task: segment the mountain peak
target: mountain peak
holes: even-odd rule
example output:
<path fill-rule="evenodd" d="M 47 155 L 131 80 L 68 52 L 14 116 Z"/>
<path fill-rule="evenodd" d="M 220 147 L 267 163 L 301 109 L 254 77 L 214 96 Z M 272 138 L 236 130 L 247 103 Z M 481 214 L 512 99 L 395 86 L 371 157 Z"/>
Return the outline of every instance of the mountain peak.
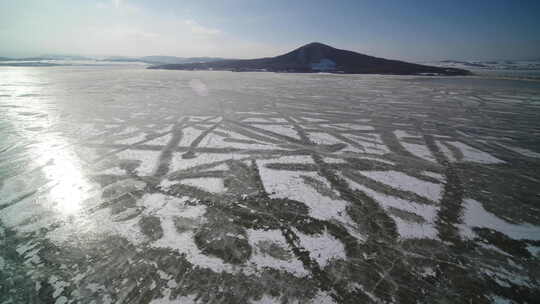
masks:
<path fill-rule="evenodd" d="M 300 51 L 298 50 L 309 51 L 316 51 L 314 52 L 320 51 L 324 51 L 337 50 L 333 47 L 319 42 L 311 42 L 300 47 L 293 51 Z"/>
<path fill-rule="evenodd" d="M 300 48 L 334 48 L 330 46 L 319 42 L 312 42 L 307 44 L 306 44 Z"/>
<path fill-rule="evenodd" d="M 312 42 L 298 48 L 288 53 L 278 57 L 294 63 L 302 65 L 318 71 L 321 69 L 318 66 L 322 61 L 325 66 L 321 68 L 327 70 L 334 70 L 336 66 L 336 62 L 332 58 L 341 51 L 340 50 L 325 44 L 318 42 Z M 328 63 L 331 66 L 326 66 Z"/>

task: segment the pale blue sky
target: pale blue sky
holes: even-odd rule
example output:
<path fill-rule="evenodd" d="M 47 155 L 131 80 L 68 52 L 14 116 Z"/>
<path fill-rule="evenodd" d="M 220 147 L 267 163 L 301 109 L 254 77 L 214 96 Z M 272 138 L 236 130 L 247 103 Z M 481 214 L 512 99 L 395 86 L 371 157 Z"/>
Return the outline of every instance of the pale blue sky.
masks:
<path fill-rule="evenodd" d="M 119 55 L 132 56 L 156 55 L 191 56 L 211 56 L 245 58 L 277 55 L 306 43 L 316 41 L 372 55 L 408 60 L 461 59 L 519 59 L 540 57 L 540 1 L 510 0 L 450 0 L 375 0 L 326 1 L 320 0 L 271 1 L 265 0 L 186 0 L 182 1 L 108 0 L 95 1 L 83 0 L 0 0 L 0 56 L 31 56 L 43 54 Z"/>

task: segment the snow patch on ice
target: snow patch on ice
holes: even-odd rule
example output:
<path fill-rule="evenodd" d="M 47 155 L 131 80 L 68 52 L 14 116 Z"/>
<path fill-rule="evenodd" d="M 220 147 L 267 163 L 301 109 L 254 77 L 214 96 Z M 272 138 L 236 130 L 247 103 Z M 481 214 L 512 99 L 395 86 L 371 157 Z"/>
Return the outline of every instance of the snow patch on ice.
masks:
<path fill-rule="evenodd" d="M 499 145 L 507 149 L 522 155 L 527 157 L 534 158 L 540 158 L 540 153 L 534 151 L 519 147 L 510 146 L 500 143 L 496 143 Z"/>
<path fill-rule="evenodd" d="M 436 141 L 436 144 L 441 152 L 443 153 L 450 162 L 454 162 L 457 160 L 453 153 L 452 152 L 446 145 L 439 141 Z"/>
<path fill-rule="evenodd" d="M 340 158 L 326 157 L 323 159 L 325 163 L 334 164 L 342 164 L 347 163 L 344 159 Z"/>
<path fill-rule="evenodd" d="M 342 141 L 331 135 L 323 132 L 309 132 L 309 137 L 313 142 L 317 144 L 330 145 L 342 143 Z"/>
<path fill-rule="evenodd" d="M 134 133 L 139 131 L 139 129 L 135 127 L 128 127 L 123 130 L 122 131 L 122 132 L 115 134 L 118 135 L 126 135 L 132 133 Z"/>
<path fill-rule="evenodd" d="M 121 140 L 118 140 L 114 142 L 117 144 L 125 144 L 129 145 L 134 144 L 138 142 L 143 141 L 146 139 L 146 134 L 142 133 L 138 135 L 137 136 Z"/>
<path fill-rule="evenodd" d="M 421 174 L 426 176 L 431 177 L 438 180 L 442 182 L 445 182 L 445 178 L 444 175 L 435 172 L 429 171 L 422 171 Z"/>
<path fill-rule="evenodd" d="M 172 138 L 172 134 L 169 133 L 169 134 L 159 137 L 145 143 L 147 145 L 165 145 L 169 143 Z"/>
<path fill-rule="evenodd" d="M 161 189 L 166 191 L 170 189 L 170 187 L 179 183 L 180 183 L 179 181 L 175 180 L 163 179 L 158 186 Z"/>
<path fill-rule="evenodd" d="M 400 217 L 390 214 L 390 215 L 395 222 L 398 229 L 398 232 L 402 238 L 425 238 L 436 239 L 438 232 L 435 226 L 431 224 L 421 224 L 410 222 L 405 220 Z"/>
<path fill-rule="evenodd" d="M 354 135 L 352 134 L 340 134 L 350 140 L 351 140 L 363 147 L 360 149 L 353 147 L 348 148 L 349 151 L 364 153 L 375 154 L 381 155 L 389 153 L 390 151 L 387 146 L 383 144 L 379 137 L 370 138 L 370 137 Z"/>
<path fill-rule="evenodd" d="M 335 127 L 344 130 L 367 131 L 371 131 L 375 130 L 374 127 L 367 125 L 362 125 L 351 123 L 336 123 L 334 124 L 328 124 L 328 126 L 333 127 Z"/>
<path fill-rule="evenodd" d="M 309 303 L 314 304 L 336 304 L 336 303 L 332 297 L 326 292 L 319 290 L 315 296 Z"/>
<path fill-rule="evenodd" d="M 163 133 L 168 132 L 172 130 L 173 125 L 168 125 L 159 129 L 155 129 L 153 130 L 157 133 Z"/>
<path fill-rule="evenodd" d="M 303 120 L 313 123 L 325 122 L 328 120 L 319 118 L 306 117 L 304 116 L 300 118 L 304 119 Z"/>
<path fill-rule="evenodd" d="M 348 139 L 355 140 L 359 140 L 360 142 L 365 141 L 377 143 L 379 144 L 383 144 L 382 138 L 380 134 L 370 133 L 365 133 L 363 134 L 343 134 L 341 135 L 350 138 Z"/>
<path fill-rule="evenodd" d="M 266 267 L 268 267 L 279 270 L 283 270 L 293 274 L 296 276 L 301 277 L 309 276 L 310 272 L 305 269 L 302 262 L 294 256 L 280 230 L 260 230 L 248 229 L 247 232 L 248 240 L 253 250 L 252 256 L 248 262 L 254 264 L 259 269 Z M 278 246 L 287 252 L 291 256 L 287 259 L 278 259 L 262 252 L 258 247 L 259 242 L 270 242 Z"/>
<path fill-rule="evenodd" d="M 234 159 L 236 160 L 246 158 L 245 156 L 238 154 L 207 153 L 203 153 L 197 154 L 194 158 L 190 158 L 186 159 L 182 158 L 182 153 L 174 153 L 171 162 L 171 171 L 186 170 L 197 166 Z"/>
<path fill-rule="evenodd" d="M 340 241 L 329 234 L 326 230 L 322 234 L 308 235 L 293 229 L 293 230 L 300 240 L 299 245 L 309 251 L 311 258 L 317 261 L 319 265 L 323 268 L 333 260 L 338 259 L 346 259 L 346 255 L 344 246 Z"/>
<path fill-rule="evenodd" d="M 431 152 L 425 145 L 408 143 L 404 142 L 401 142 L 401 145 L 408 151 L 414 155 L 418 157 L 432 162 L 436 162 L 435 158 Z"/>
<path fill-rule="evenodd" d="M 292 126 L 288 125 L 271 125 L 253 124 L 253 126 L 255 126 L 259 128 L 279 134 L 285 135 L 293 138 L 300 139 L 297 132 L 296 131 Z"/>
<path fill-rule="evenodd" d="M 182 129 L 182 135 L 180 143 L 179 141 L 179 146 L 190 146 L 190 144 L 204 131 L 191 127 L 187 127 Z"/>
<path fill-rule="evenodd" d="M 242 122 L 255 123 L 287 123 L 287 120 L 283 118 L 275 117 L 251 117 L 243 120 Z"/>
<path fill-rule="evenodd" d="M 395 166 L 396 164 L 396 163 L 391 161 L 379 158 L 373 157 L 361 156 L 363 157 L 355 157 L 359 159 L 364 159 L 376 161 L 384 163 Z"/>
<path fill-rule="evenodd" d="M 470 198 L 468 199 L 464 199 L 464 206 L 463 223 L 461 226 L 461 231 L 463 235 L 469 238 L 473 238 L 476 236 L 472 229 L 474 227 L 484 227 L 499 231 L 514 239 L 521 239 L 540 240 L 540 226 L 536 226 L 528 223 L 522 224 L 512 224 L 498 217 L 486 210 L 480 202 Z"/>
<path fill-rule="evenodd" d="M 164 292 L 165 296 L 161 298 L 155 299 L 154 299 L 149 303 L 152 304 L 197 304 L 197 300 L 196 302 L 197 297 L 196 295 L 180 296 L 177 297 L 173 299 L 170 299 L 170 290 L 166 290 L 166 292 Z"/>
<path fill-rule="evenodd" d="M 320 219 L 337 219 L 346 223 L 351 221 L 348 217 L 346 212 L 347 202 L 340 199 L 333 199 L 323 195 L 318 192 L 312 187 L 305 184 L 303 176 L 315 179 L 330 189 L 331 188 L 327 181 L 319 176 L 316 172 L 306 172 L 266 169 L 265 164 L 271 161 L 263 160 L 258 160 L 259 170 L 266 192 L 270 193 L 270 197 L 275 198 L 286 198 L 302 202 L 310 208 L 310 216 Z"/>
<path fill-rule="evenodd" d="M 406 137 L 415 138 L 421 138 L 421 136 L 419 135 L 412 134 L 406 131 L 400 130 L 395 130 L 394 133 L 397 138 L 401 140 L 402 139 Z"/>
<path fill-rule="evenodd" d="M 196 266 L 207 268 L 217 272 L 227 271 L 228 272 L 233 272 L 233 266 L 225 263 L 221 259 L 203 254 L 194 241 L 194 231 L 178 232 L 174 223 L 174 217 L 185 217 L 194 219 L 198 219 L 202 223 L 204 220 L 203 216 L 206 211 L 206 206 L 202 205 L 191 206 L 186 204 L 190 197 L 177 198 L 160 194 L 145 194 L 138 204 L 146 208 L 144 214 L 151 214 L 159 217 L 163 231 L 163 237 L 149 244 L 154 247 L 167 248 L 175 250 L 186 255 L 187 260 Z"/>
<path fill-rule="evenodd" d="M 496 295 L 492 295 L 494 296 L 491 296 L 492 303 L 497 304 L 511 304 L 513 303 L 510 299 L 504 298 Z"/>
<path fill-rule="evenodd" d="M 482 151 L 472 147 L 460 142 L 447 142 L 450 144 L 459 149 L 463 153 L 464 157 L 464 161 L 468 161 L 481 163 L 488 164 L 503 163 L 505 162 L 494 157 L 488 153 Z"/>
<path fill-rule="evenodd" d="M 285 156 L 282 156 L 277 158 L 262 160 L 261 160 L 257 162 L 263 164 L 270 163 L 279 163 L 292 164 L 296 163 L 303 164 L 312 164 L 314 163 L 312 157 L 308 155 L 289 155 Z"/>
<path fill-rule="evenodd" d="M 271 304 L 280 303 L 280 299 L 278 298 L 272 297 L 268 295 L 264 294 L 260 299 L 253 301 L 251 301 L 251 304 Z"/>
<path fill-rule="evenodd" d="M 206 211 L 206 206 L 202 205 L 191 206 L 186 204 L 186 202 L 191 199 L 186 196 L 180 198 L 157 193 L 153 193 L 151 194 L 146 194 L 138 201 L 137 205 L 145 208 L 144 214 L 152 214 L 164 217 L 177 216 L 196 218 L 203 216 Z"/>
<path fill-rule="evenodd" d="M 429 238 L 433 239 L 437 238 L 437 230 L 434 223 L 436 218 L 438 209 L 434 206 L 417 203 L 392 196 L 377 192 L 346 177 L 342 176 L 349 184 L 353 189 L 361 191 L 365 193 L 376 201 L 387 211 L 390 207 L 413 213 L 422 217 L 427 222 L 423 223 L 418 223 L 406 221 L 398 216 L 389 215 L 395 220 L 398 232 L 402 238 Z"/>
<path fill-rule="evenodd" d="M 275 148 L 273 144 L 260 143 L 250 138 L 239 133 L 234 132 L 227 130 L 221 129 L 216 130 L 219 131 L 229 133 L 230 137 L 224 137 L 215 133 L 210 133 L 201 141 L 199 145 L 200 147 L 221 148 L 251 149 L 273 149 Z M 233 139 L 249 141 L 254 143 L 246 143 L 240 142 L 226 141 L 226 139 Z"/>
<path fill-rule="evenodd" d="M 393 132 L 399 140 L 402 146 L 408 151 L 414 155 L 418 157 L 432 162 L 436 162 L 435 158 L 429 149 L 425 145 L 406 142 L 402 140 L 407 137 L 412 138 L 421 138 L 421 136 L 411 134 L 405 131 L 397 130 Z"/>
<path fill-rule="evenodd" d="M 433 183 L 421 180 L 398 171 L 390 171 L 359 171 L 361 174 L 377 181 L 398 189 L 406 191 L 410 191 L 434 201 L 439 201 L 442 197 L 443 190 L 441 184 Z"/>
<path fill-rule="evenodd" d="M 206 178 L 194 178 L 182 179 L 181 183 L 184 184 L 202 189 L 209 192 L 214 193 L 220 193 L 225 191 L 225 188 L 224 183 L 222 178 L 208 177 L 204 177 Z"/>
<path fill-rule="evenodd" d="M 120 152 L 115 155 L 121 159 L 138 160 L 142 162 L 136 170 L 139 175 L 151 175 L 154 171 L 158 162 L 161 151 L 133 150 L 129 149 Z"/>
<path fill-rule="evenodd" d="M 530 253 L 533 256 L 540 257 L 540 246 L 527 245 L 527 249 Z"/>
<path fill-rule="evenodd" d="M 117 167 L 113 167 L 100 171 L 99 171 L 96 173 L 107 175 L 124 175 L 126 174 L 125 171 Z"/>
<path fill-rule="evenodd" d="M 194 115 L 189 117 L 190 122 L 199 122 L 204 121 L 213 117 L 212 115 Z"/>

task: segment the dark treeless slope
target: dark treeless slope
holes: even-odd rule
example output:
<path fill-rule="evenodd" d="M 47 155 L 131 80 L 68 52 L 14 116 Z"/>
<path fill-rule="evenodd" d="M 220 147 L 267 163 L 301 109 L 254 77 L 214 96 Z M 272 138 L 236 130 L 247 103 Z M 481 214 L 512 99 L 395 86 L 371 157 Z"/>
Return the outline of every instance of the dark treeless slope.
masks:
<path fill-rule="evenodd" d="M 183 64 L 168 64 L 149 67 L 153 69 L 201 70 L 259 71 L 290 72 L 326 72 L 356 74 L 389 74 L 408 75 L 421 74 L 460 75 L 467 75 L 471 74 L 469 71 L 455 68 L 445 68 L 422 65 L 374 57 L 350 51 L 337 49 L 327 45 L 319 43 L 310 43 L 283 55 L 267 58 L 240 60 L 224 60 L 212 62 Z"/>

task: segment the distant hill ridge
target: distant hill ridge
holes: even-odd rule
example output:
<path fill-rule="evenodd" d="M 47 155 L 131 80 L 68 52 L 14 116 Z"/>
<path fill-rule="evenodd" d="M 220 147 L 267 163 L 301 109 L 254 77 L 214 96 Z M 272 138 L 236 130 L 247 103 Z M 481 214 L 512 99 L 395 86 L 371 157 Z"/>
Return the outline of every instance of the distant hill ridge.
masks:
<path fill-rule="evenodd" d="M 9 57 L 0 57 L 0 61 L 42 61 L 84 61 L 107 62 L 140 62 L 150 64 L 174 64 L 197 63 L 224 60 L 226 58 L 204 57 L 188 57 L 162 56 L 151 56 L 135 57 L 115 56 L 100 58 L 102 57 L 88 57 L 73 55 L 41 55 L 43 56 L 15 58 Z"/>
<path fill-rule="evenodd" d="M 462 69 L 430 66 L 380 58 L 362 54 L 351 51 L 338 49 L 318 42 L 312 42 L 280 56 L 256 59 L 232 60 L 221 60 L 210 62 L 206 62 L 179 64 L 167 64 L 148 67 L 152 69 L 195 70 L 218 70 L 241 71 L 262 71 L 306 73 L 323 72 L 353 74 L 380 74 L 413 75 L 427 74 L 432 75 L 470 75 L 469 71 Z"/>
<path fill-rule="evenodd" d="M 186 57 L 164 56 L 145 56 L 143 57 L 108 57 L 102 60 L 104 61 L 129 62 L 141 62 L 151 64 L 175 64 L 198 63 L 209 62 L 225 60 L 224 58 L 206 57 L 190 57 L 184 58 Z"/>

